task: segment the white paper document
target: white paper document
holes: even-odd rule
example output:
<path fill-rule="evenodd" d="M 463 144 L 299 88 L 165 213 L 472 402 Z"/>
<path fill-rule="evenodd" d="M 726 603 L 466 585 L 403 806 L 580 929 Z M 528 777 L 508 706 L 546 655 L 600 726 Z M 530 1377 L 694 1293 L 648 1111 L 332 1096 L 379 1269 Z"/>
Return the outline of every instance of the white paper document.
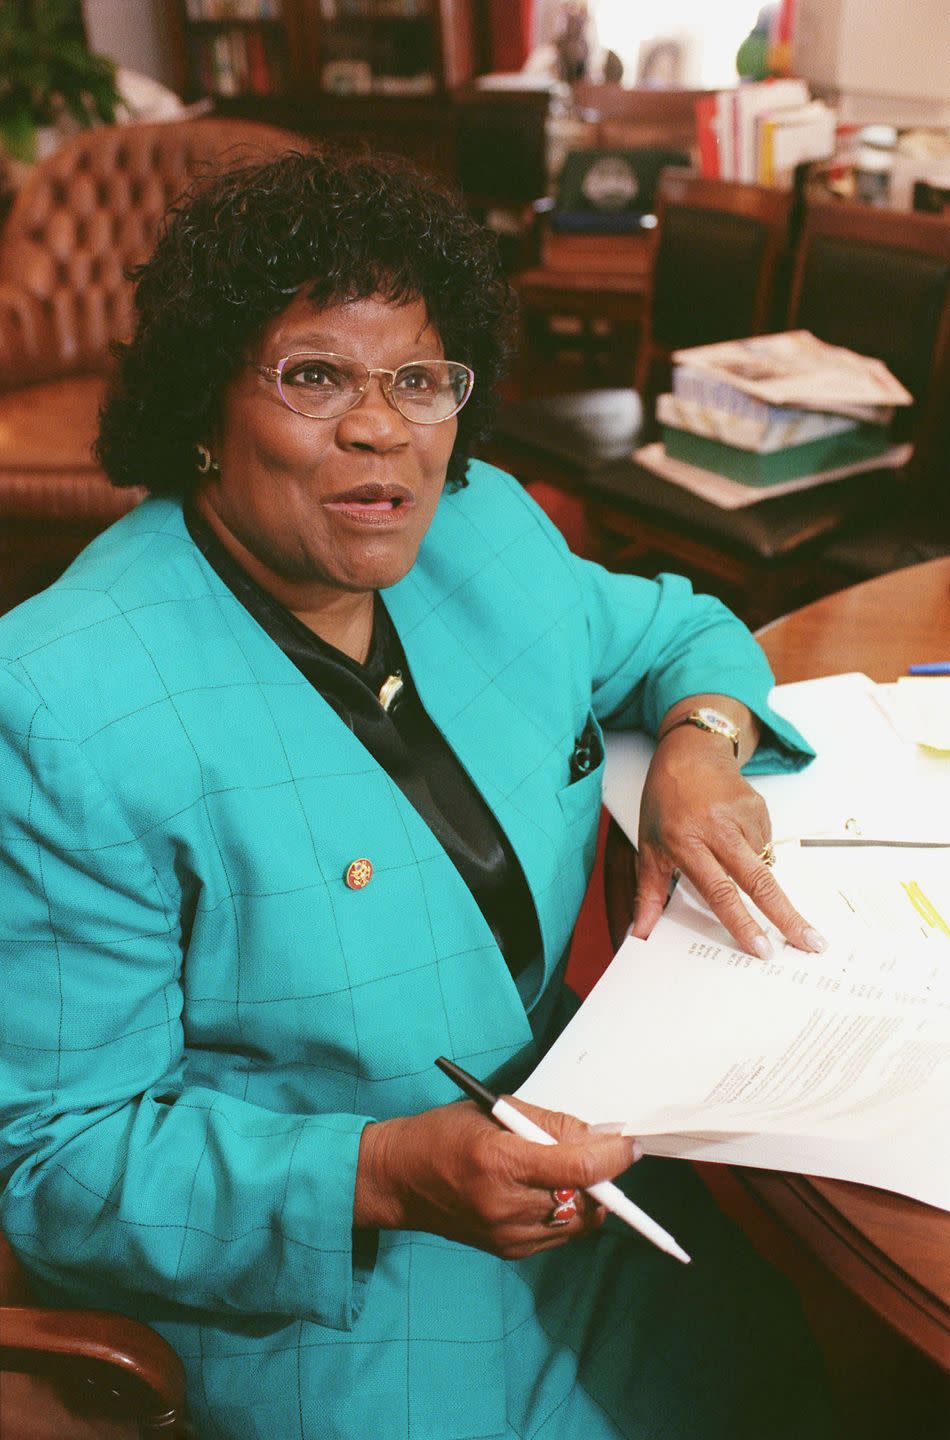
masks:
<path fill-rule="evenodd" d="M 950 752 L 950 677 L 912 677 L 904 676 L 892 685 L 879 685 L 876 692 L 878 701 L 902 738 L 936 751 Z"/>
<path fill-rule="evenodd" d="M 576 1016 L 518 1093 L 522 1098 L 545 1107 L 566 1110 L 591 1123 L 621 1122 L 651 1153 L 817 1174 L 880 1186 L 950 1210 L 950 850 L 881 846 L 826 851 L 791 847 L 779 859 L 779 882 L 832 943 L 821 956 L 799 952 L 771 931 L 775 955 L 767 961 L 741 953 L 716 919 L 682 881 L 649 941 L 627 940 Z"/>
<path fill-rule="evenodd" d="M 799 729 L 816 751 L 816 758 L 801 772 L 750 776 L 750 783 L 767 801 L 774 838 L 779 844 L 803 836 L 852 836 L 950 842 L 950 755 L 925 748 L 898 732 L 887 711 L 886 696 L 891 687 L 877 685 L 861 673 L 849 673 L 775 687 L 771 697 L 772 706 Z M 641 791 L 655 743 L 638 732 L 607 735 L 604 803 L 633 844 L 637 838 Z"/>
<path fill-rule="evenodd" d="M 565 1031 L 518 1093 L 529 1102 L 578 1114 L 590 1123 L 621 1122 L 653 1153 L 823 1175 L 880 1186 L 950 1210 L 950 756 L 929 751 L 898 733 L 868 677 L 854 673 L 777 688 L 772 701 L 814 744 L 819 756 L 803 773 L 752 777 L 769 806 L 777 852 L 776 877 L 801 912 L 831 943 L 820 956 L 795 950 L 763 918 L 776 954 L 768 961 L 742 954 L 687 881 L 681 880 L 648 942 L 628 940 Z M 604 801 L 632 839 L 636 838 L 640 791 L 654 745 L 643 736 L 626 735 L 609 739 Z"/>
<path fill-rule="evenodd" d="M 798 330 L 749 337 L 673 351 L 673 362 L 709 370 L 742 391 L 769 404 L 838 412 L 872 420 L 878 408 L 912 404 L 913 396 L 880 360 L 823 341 L 806 330 Z"/>

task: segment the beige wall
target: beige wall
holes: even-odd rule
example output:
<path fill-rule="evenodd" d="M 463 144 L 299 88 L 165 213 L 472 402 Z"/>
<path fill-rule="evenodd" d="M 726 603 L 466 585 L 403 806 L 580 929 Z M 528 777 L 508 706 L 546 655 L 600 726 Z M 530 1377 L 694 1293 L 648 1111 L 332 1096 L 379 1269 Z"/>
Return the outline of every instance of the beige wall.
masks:
<path fill-rule="evenodd" d="M 121 66 L 148 76 L 171 88 L 175 85 L 165 20 L 163 0 L 83 0 L 82 6 L 88 40 L 91 48 L 110 56 Z"/>
<path fill-rule="evenodd" d="M 798 0 L 794 50 L 794 68 L 820 92 L 840 92 L 842 118 L 861 122 L 877 120 L 901 125 L 924 124 L 950 124 L 950 0 Z"/>

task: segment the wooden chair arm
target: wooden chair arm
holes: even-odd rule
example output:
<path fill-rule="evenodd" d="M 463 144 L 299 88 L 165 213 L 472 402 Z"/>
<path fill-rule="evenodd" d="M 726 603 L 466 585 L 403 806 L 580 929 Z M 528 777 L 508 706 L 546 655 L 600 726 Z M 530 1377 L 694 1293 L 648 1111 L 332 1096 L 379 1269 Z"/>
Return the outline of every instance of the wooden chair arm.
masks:
<path fill-rule="evenodd" d="M 622 945 L 633 916 L 633 909 L 638 883 L 638 854 L 636 848 L 611 815 L 608 823 L 604 852 L 604 894 L 608 929 L 614 953 Z"/>
<path fill-rule="evenodd" d="M 171 1436 L 178 1432 L 184 1410 L 185 1378 L 182 1363 L 171 1346 L 147 1326 L 123 1316 L 106 1312 L 26 1306 L 0 1306 L 0 1369 L 61 1378 L 67 1374 L 101 1382 L 116 1400 L 122 1401 L 135 1414 L 144 1435 Z"/>

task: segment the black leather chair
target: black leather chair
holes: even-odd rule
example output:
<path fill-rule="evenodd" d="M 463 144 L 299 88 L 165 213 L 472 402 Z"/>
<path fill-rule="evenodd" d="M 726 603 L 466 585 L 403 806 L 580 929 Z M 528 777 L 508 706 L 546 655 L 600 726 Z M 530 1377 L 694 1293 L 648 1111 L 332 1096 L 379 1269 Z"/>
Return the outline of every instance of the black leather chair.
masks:
<path fill-rule="evenodd" d="M 791 195 L 766 187 L 706 179 L 683 169 L 671 168 L 662 172 L 657 189 L 657 226 L 652 235 L 645 311 L 634 373 L 634 388 L 604 388 L 541 396 L 505 406 L 499 414 L 488 454 L 527 483 L 559 487 L 589 498 L 592 477 L 625 458 L 650 435 L 655 397 L 669 380 L 671 352 L 680 347 L 737 337 L 772 328 L 775 293 L 786 248 Z"/>
<path fill-rule="evenodd" d="M 572 455 L 560 459 L 560 482 L 584 494 L 588 524 L 600 554 L 613 566 L 648 573 L 675 568 L 728 601 L 752 625 L 761 624 L 795 605 L 867 575 L 946 551 L 948 400 L 950 396 L 950 225 L 945 218 L 820 201 L 807 206 L 796 256 L 785 328 L 807 328 L 825 340 L 883 359 L 915 396 L 915 404 L 899 423 L 897 435 L 914 440 L 914 458 L 905 471 L 881 470 L 727 511 L 664 479 L 630 458 L 605 457 L 591 438 L 572 435 Z M 652 346 L 642 364 L 662 367 L 665 358 Z M 502 450 L 497 457 L 519 470 L 520 455 Z M 644 389 L 651 394 L 665 377 L 661 367 L 658 380 L 644 376 Z M 521 444 L 531 474 L 532 447 Z"/>
<path fill-rule="evenodd" d="M 682 568 L 700 585 L 721 594 L 755 627 L 797 604 L 887 569 L 948 553 L 947 452 L 940 439 L 947 434 L 947 402 L 950 395 L 950 224 L 943 218 L 820 201 L 808 206 L 798 247 L 786 328 L 807 328 L 824 340 L 882 359 L 915 396 L 915 404 L 896 421 L 895 438 L 914 441 L 913 460 L 901 471 L 882 469 L 730 511 L 719 508 L 627 459 L 598 475 L 595 488 L 602 504 L 601 519 L 612 537 L 600 542 L 622 568 Z"/>
<path fill-rule="evenodd" d="M 915 452 L 905 471 L 886 482 L 877 507 L 863 503 L 858 485 L 854 511 L 822 551 L 826 572 L 844 585 L 950 552 L 950 214 L 939 217 L 876 211 L 867 207 L 835 206 L 812 210 L 803 240 L 804 255 L 793 300 L 795 323 L 829 341 L 881 358 L 915 396 L 915 406 L 898 414 L 894 438 L 913 440 Z"/>

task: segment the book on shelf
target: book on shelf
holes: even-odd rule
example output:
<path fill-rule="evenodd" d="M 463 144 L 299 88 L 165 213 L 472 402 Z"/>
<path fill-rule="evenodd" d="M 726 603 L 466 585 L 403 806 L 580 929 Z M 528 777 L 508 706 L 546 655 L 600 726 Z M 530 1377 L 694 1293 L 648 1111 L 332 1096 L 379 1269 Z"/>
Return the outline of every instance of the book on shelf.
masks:
<path fill-rule="evenodd" d="M 837 117 L 835 111 L 823 102 L 816 100 L 801 106 L 763 113 L 756 122 L 757 181 L 767 185 L 792 183 L 795 169 L 801 164 L 828 158 L 834 153 L 837 136 Z"/>
<path fill-rule="evenodd" d="M 731 180 L 737 178 L 737 168 L 735 134 L 735 90 L 725 90 L 717 93 L 715 97 L 715 131 L 717 143 L 719 167 L 718 174 L 720 178 Z"/>
<path fill-rule="evenodd" d="M 186 0 L 186 17 L 191 21 L 272 20 L 281 18 L 281 0 Z"/>
<path fill-rule="evenodd" d="M 205 93 L 228 97 L 244 94 L 269 95 L 281 90 L 283 81 L 283 70 L 279 38 L 270 31 L 262 31 L 254 27 L 226 26 L 192 37 L 190 46 L 192 69 L 199 88 Z"/>
<path fill-rule="evenodd" d="M 750 82 L 700 98 L 695 105 L 700 171 L 704 176 L 744 182 L 790 185 L 797 164 L 824 158 L 833 153 L 836 141 L 836 112 L 821 101 L 811 99 L 805 82 L 795 79 L 779 79 L 760 82 Z"/>
<path fill-rule="evenodd" d="M 253 94 L 265 96 L 272 92 L 273 82 L 266 49 L 264 36 L 258 30 L 250 30 L 244 38 L 247 66 L 247 77 L 248 87 Z"/>
<path fill-rule="evenodd" d="M 714 93 L 699 97 L 695 105 L 697 140 L 700 173 L 707 178 L 721 178 L 718 114 L 718 96 Z"/>
<path fill-rule="evenodd" d="M 398 96 L 417 96 L 434 94 L 437 88 L 436 76 L 430 72 L 420 72 L 412 75 L 392 74 L 375 74 L 373 81 L 373 90 L 380 94 Z"/>
<path fill-rule="evenodd" d="M 397 18 L 414 19 L 423 17 L 429 12 L 429 7 L 424 0 L 375 0 L 373 11 L 375 18 Z"/>
<path fill-rule="evenodd" d="M 426 0 L 320 0 L 320 14 L 322 19 L 331 21 L 346 19 L 420 18 L 431 14 L 431 4 Z"/>
<path fill-rule="evenodd" d="M 240 87 L 230 35 L 226 30 L 214 35 L 211 40 L 211 51 L 213 83 L 214 93 L 224 97 L 230 97 L 239 94 Z"/>
<path fill-rule="evenodd" d="M 810 99 L 808 88 L 804 81 L 793 79 L 778 79 L 770 81 L 748 83 L 738 86 L 734 93 L 733 118 L 735 141 L 735 174 L 730 177 L 746 183 L 756 182 L 757 176 L 757 120 L 762 115 L 804 105 Z"/>
<path fill-rule="evenodd" d="M 321 71 L 321 84 L 324 91 L 337 95 L 360 94 L 367 94 L 371 92 L 373 85 L 372 69 L 368 61 L 350 59 L 326 60 Z"/>

